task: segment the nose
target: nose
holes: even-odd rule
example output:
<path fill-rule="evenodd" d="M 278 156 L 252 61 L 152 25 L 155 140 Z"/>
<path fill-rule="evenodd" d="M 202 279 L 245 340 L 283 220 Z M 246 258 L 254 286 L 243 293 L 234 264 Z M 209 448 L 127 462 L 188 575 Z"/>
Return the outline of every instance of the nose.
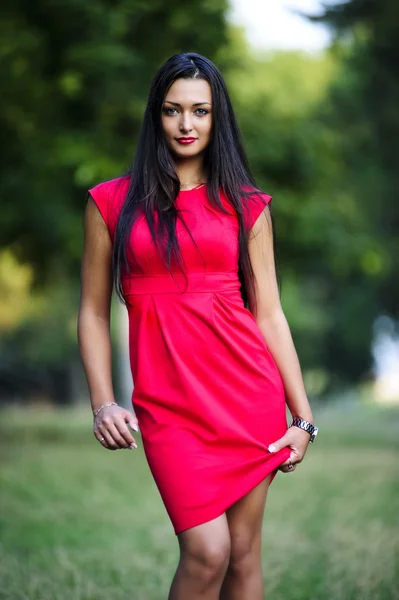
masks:
<path fill-rule="evenodd" d="M 193 128 L 192 123 L 191 116 L 190 112 L 183 112 L 182 115 L 180 123 L 180 131 L 183 133 L 189 133 Z"/>

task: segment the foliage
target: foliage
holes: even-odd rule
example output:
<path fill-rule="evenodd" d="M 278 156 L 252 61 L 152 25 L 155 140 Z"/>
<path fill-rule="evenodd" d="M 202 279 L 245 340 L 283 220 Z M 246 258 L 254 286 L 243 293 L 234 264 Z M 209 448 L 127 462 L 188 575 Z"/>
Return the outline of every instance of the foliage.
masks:
<path fill-rule="evenodd" d="M 396 71 L 399 57 L 399 17 L 394 0 L 353 0 L 328 6 L 322 19 L 337 33 L 331 50 L 317 57 L 294 52 L 255 53 L 246 43 L 241 30 L 226 25 L 227 1 L 140 0 L 51 2 L 21 0 L 9 6 L 0 24 L 0 60 L 3 86 L 0 101 L 0 191 L 2 199 L 1 248 L 6 250 L 0 265 L 0 284 L 4 278 L 4 260 L 21 274 L 21 281 L 9 272 L 2 293 L 7 302 L 0 315 L 3 331 L 7 328 L 0 354 L 20 364 L 60 365 L 76 354 L 71 332 L 76 312 L 85 192 L 94 183 L 120 174 L 130 163 L 151 78 L 159 64 L 176 51 L 193 50 L 213 58 L 227 78 L 254 173 L 264 190 L 272 193 L 282 285 L 282 298 L 305 373 L 311 394 L 342 380 L 355 381 L 369 373 L 372 323 L 381 312 L 398 317 L 399 266 L 398 207 L 399 172 L 395 163 L 399 154 L 399 83 Z M 26 298 L 26 272 L 35 286 L 30 303 Z M 24 310 L 15 310 L 10 299 L 14 293 Z"/>
<path fill-rule="evenodd" d="M 230 70 L 229 81 L 234 95 L 253 168 L 265 190 L 273 193 L 279 254 L 283 285 L 283 303 L 292 328 L 301 359 L 305 367 L 324 371 L 326 384 L 344 379 L 353 381 L 369 374 L 373 322 L 378 314 L 387 313 L 398 317 L 399 267 L 394 259 L 399 253 L 399 239 L 396 233 L 399 217 L 397 202 L 399 179 L 396 158 L 399 153 L 399 119 L 396 108 L 399 100 L 399 84 L 396 67 L 399 51 L 399 15 L 393 1 L 354 0 L 329 6 L 321 20 L 335 28 L 337 35 L 331 51 L 318 56 L 287 52 L 251 55 L 242 50 L 240 62 Z"/>
<path fill-rule="evenodd" d="M 327 130 L 337 132 L 335 154 L 340 157 L 339 182 L 340 193 L 345 190 L 346 201 L 342 203 L 342 208 L 351 214 L 347 251 L 339 262 L 346 264 L 331 298 L 338 326 L 332 336 L 328 361 L 337 369 L 344 362 L 349 365 L 348 372 L 358 376 L 365 370 L 369 358 L 366 350 L 370 345 L 371 325 L 377 314 L 386 313 L 397 319 L 399 303 L 399 238 L 397 234 L 399 222 L 398 194 L 399 190 L 399 172 L 397 166 L 399 151 L 399 79 L 397 75 L 397 66 L 399 58 L 399 15 L 395 0 L 352 0 L 328 7 L 323 17 L 314 19 L 329 24 L 337 33 L 336 51 L 341 67 L 330 93 L 331 105 L 326 109 L 318 111 Z M 334 177 L 327 177 L 326 182 L 329 189 L 333 189 Z"/>
<path fill-rule="evenodd" d="M 12 383 L 36 389 L 36 379 L 46 380 L 48 371 L 56 369 L 56 377 L 64 388 L 70 361 L 77 355 L 75 334 L 72 342 L 70 323 L 75 321 L 83 235 L 82 228 L 86 191 L 93 184 L 119 174 L 130 163 L 150 82 L 158 66 L 173 53 L 195 50 L 213 57 L 225 38 L 225 0 L 193 1 L 175 0 L 165 3 L 158 0 L 121 0 L 111 3 L 106 0 L 58 2 L 20 0 L 10 5 L 0 21 L 0 62 L 2 69 L 2 93 L 0 99 L 0 192 L 2 199 L 2 218 L 0 222 L 1 247 L 10 250 L 19 263 L 29 265 L 33 288 L 28 309 L 21 312 L 13 333 L 8 326 L 0 348 L 0 381 L 3 392 L 7 394 Z M 0 322 L 10 322 L 10 302 L 2 308 Z M 25 373 L 17 382 L 15 372 Z M 2 290 L 10 296 L 8 283 Z M 32 304 L 42 311 L 32 311 Z"/>
<path fill-rule="evenodd" d="M 127 166 L 131 159 L 145 100 L 151 79 L 156 69 L 166 58 L 177 52 L 194 49 L 212 57 L 224 40 L 226 25 L 224 20 L 225 0 L 208 1 L 194 0 L 188 3 L 183 0 L 171 0 L 167 3 L 156 0 L 121 0 L 111 3 L 106 0 L 58 2 L 22 0 L 11 5 L 0 26 L 3 93 L 0 100 L 0 120 L 2 135 L 0 147 L 0 188 L 5 219 L 1 226 L 2 246 L 11 245 L 20 258 L 29 260 L 34 267 L 37 279 L 41 281 L 68 275 L 75 279 L 81 254 L 82 214 L 87 187 L 98 181 L 114 176 Z"/>

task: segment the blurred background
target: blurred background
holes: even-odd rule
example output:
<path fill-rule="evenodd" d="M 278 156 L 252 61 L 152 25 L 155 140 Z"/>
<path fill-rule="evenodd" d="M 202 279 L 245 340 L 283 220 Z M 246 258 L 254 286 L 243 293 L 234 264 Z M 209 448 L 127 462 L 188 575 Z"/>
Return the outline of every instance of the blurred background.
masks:
<path fill-rule="evenodd" d="M 0 98 L 0 198 L 0 598 L 73 600 L 134 598 L 152 600 L 165 599 L 178 555 L 173 533 L 140 448 L 135 455 L 105 452 L 93 438 L 88 392 L 79 358 L 76 331 L 86 189 L 101 181 L 120 175 L 131 163 L 150 83 L 159 65 L 175 52 L 195 51 L 212 58 L 225 76 L 240 124 L 253 172 L 260 187 L 273 196 L 283 306 L 292 330 L 320 436 L 295 475 L 277 477 L 265 517 L 264 550 L 266 593 L 272 600 L 347 599 L 363 600 L 399 598 L 399 453 L 399 346 L 398 323 L 399 269 L 399 166 L 399 8 L 395 0 L 349 0 L 345 2 L 308 0 L 68 0 L 18 0 L 3 9 L 0 24 L 1 93 Z M 132 384 L 128 368 L 125 309 L 113 302 L 114 383 L 117 401 L 129 408 Z"/>

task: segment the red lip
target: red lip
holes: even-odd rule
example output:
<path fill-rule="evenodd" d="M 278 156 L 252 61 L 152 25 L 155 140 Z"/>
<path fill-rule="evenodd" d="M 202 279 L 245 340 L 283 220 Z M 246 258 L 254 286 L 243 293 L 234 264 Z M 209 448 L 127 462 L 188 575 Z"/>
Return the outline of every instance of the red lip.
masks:
<path fill-rule="evenodd" d="M 197 138 L 190 137 L 184 138 L 186 137 L 182 137 L 180 138 L 176 138 L 177 142 L 181 144 L 189 144 L 195 142 Z"/>

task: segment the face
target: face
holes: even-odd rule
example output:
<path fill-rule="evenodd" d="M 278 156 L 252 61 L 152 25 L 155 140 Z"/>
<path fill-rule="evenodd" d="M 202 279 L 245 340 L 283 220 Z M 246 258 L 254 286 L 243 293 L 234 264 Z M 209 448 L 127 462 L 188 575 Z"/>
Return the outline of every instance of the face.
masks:
<path fill-rule="evenodd" d="M 201 154 L 206 148 L 210 142 L 212 125 L 212 95 L 209 83 L 202 79 L 177 79 L 167 92 L 162 109 L 162 124 L 167 144 L 175 156 L 182 159 L 187 158 L 192 158 Z"/>

